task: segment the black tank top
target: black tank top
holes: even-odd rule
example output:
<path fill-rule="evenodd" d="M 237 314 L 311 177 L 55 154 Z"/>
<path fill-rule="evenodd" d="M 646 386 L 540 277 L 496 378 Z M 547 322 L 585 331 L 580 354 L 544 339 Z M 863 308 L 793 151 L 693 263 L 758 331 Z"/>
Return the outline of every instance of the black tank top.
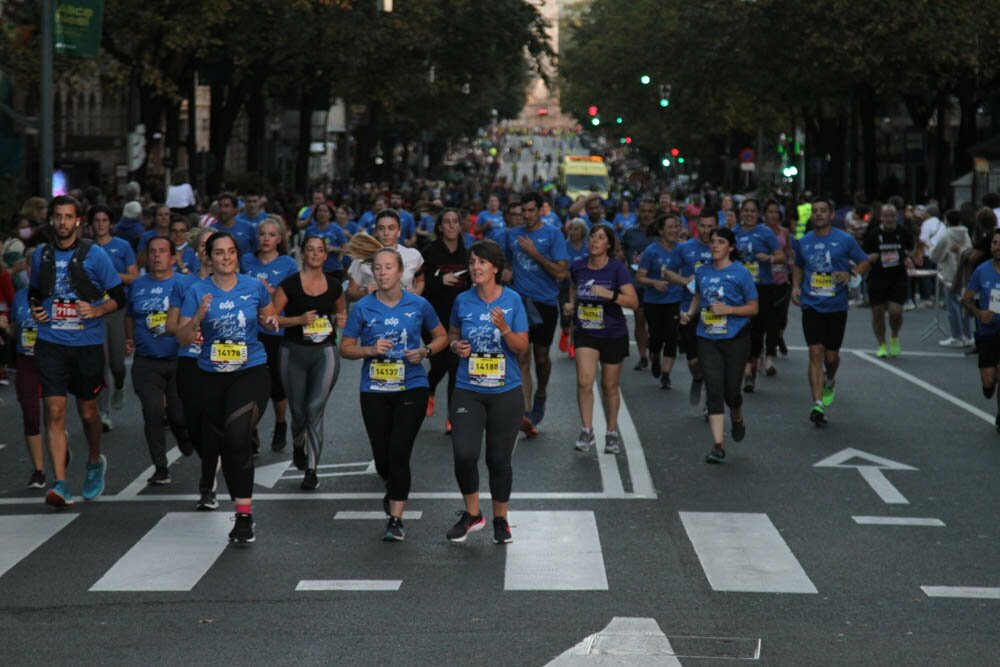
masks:
<path fill-rule="evenodd" d="M 301 273 L 295 273 L 284 279 L 280 285 L 288 299 L 284 311 L 285 317 L 297 317 L 311 310 L 317 311 L 317 320 L 310 326 L 293 326 L 285 329 L 285 340 L 301 345 L 331 345 L 336 343 L 336 303 L 342 292 L 341 283 L 327 276 L 328 289 L 320 296 L 312 296 L 305 293 L 302 286 Z"/>

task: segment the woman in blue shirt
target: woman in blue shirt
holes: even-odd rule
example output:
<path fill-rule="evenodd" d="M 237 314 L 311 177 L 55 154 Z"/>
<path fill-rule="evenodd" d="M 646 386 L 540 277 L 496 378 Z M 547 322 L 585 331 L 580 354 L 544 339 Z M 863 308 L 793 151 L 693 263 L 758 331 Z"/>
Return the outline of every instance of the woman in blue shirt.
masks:
<path fill-rule="evenodd" d="M 409 461 L 413 445 L 426 414 L 429 382 L 421 361 L 446 347 L 448 335 L 428 300 L 402 288 L 403 262 L 401 255 L 395 248 L 378 249 L 372 256 L 372 270 L 376 285 L 375 291 L 361 298 L 351 310 L 341 341 L 341 355 L 347 359 L 364 359 L 361 375 L 360 396 L 361 408 L 377 471 L 386 484 L 387 492 L 382 503 L 389 520 L 382 538 L 386 541 L 402 541 L 405 537 L 402 519 L 411 484 Z M 431 332 L 431 342 L 425 346 L 422 341 L 423 331 Z"/>
<path fill-rule="evenodd" d="M 700 311 L 701 316 L 697 326 L 698 354 L 705 384 L 709 425 L 714 445 L 705 459 L 707 463 L 720 463 L 725 461 L 724 440 L 724 405 L 730 408 L 732 438 L 737 443 L 744 438 L 746 430 L 741 411 L 742 397 L 740 384 L 745 366 L 750 356 L 749 320 L 758 313 L 758 294 L 750 272 L 742 265 L 735 262 L 737 251 L 735 233 L 727 228 L 713 230 L 710 240 L 712 262 L 699 268 L 695 275 L 696 292 L 688 309 L 681 314 L 681 323 L 685 325 Z"/>
<path fill-rule="evenodd" d="M 519 358 L 528 351 L 528 321 L 521 297 L 515 291 L 498 284 L 505 265 L 505 254 L 493 240 L 474 243 L 469 250 L 469 277 L 474 287 L 460 294 L 452 307 L 449 335 L 451 349 L 459 358 L 456 387 L 450 409 L 456 478 L 464 499 L 465 508 L 458 521 L 446 534 L 452 542 L 464 542 L 469 532 L 479 531 L 486 523 L 479 507 L 479 484 L 478 463 L 484 432 L 486 436 L 486 456 L 493 510 L 494 542 L 499 544 L 511 542 L 511 536 L 507 516 L 512 484 L 511 458 L 523 412 Z"/>
<path fill-rule="evenodd" d="M 588 256 L 588 226 L 581 218 L 576 218 L 567 223 L 567 239 L 566 246 L 568 257 L 568 265 L 572 265 L 577 260 Z M 563 307 L 569 300 L 570 282 L 568 278 L 560 282 L 559 304 L 561 333 L 559 343 L 559 350 L 568 354 L 570 359 L 575 359 L 575 347 L 571 339 L 571 331 L 573 323 L 573 317 L 564 315 Z"/>
<path fill-rule="evenodd" d="M 962 295 L 962 303 L 978 322 L 975 338 L 978 353 L 978 366 L 980 370 L 983 394 L 988 400 L 994 396 L 1000 376 L 1000 229 L 994 229 L 990 237 L 990 249 L 993 260 L 980 264 L 974 271 Z M 995 422 L 996 429 L 1000 433 L 1000 394 L 997 395 L 998 412 Z"/>
<path fill-rule="evenodd" d="M 239 274 L 239 252 L 235 237 L 227 232 L 216 232 L 209 237 L 206 248 L 213 275 L 192 285 L 185 294 L 181 308 L 177 339 L 181 346 L 192 345 L 200 333 L 203 340 L 198 361 L 200 376 L 199 397 L 203 411 L 202 438 L 218 448 L 227 486 L 236 506 L 235 526 L 229 535 L 230 541 L 249 543 L 255 541 L 252 501 L 254 471 L 251 440 L 252 432 L 266 405 L 270 391 L 266 352 L 258 337 L 258 320 L 274 330 L 278 327 L 267 288 L 260 280 Z"/>
<path fill-rule="evenodd" d="M 14 361 L 16 393 L 22 414 L 23 430 L 33 468 L 27 487 L 34 489 L 45 489 L 46 483 L 41 426 L 41 384 L 34 353 L 34 349 L 37 336 L 37 323 L 32 316 L 27 287 L 15 293 L 12 309 L 12 317 L 8 322 L 8 331 L 16 342 L 15 349 L 16 355 Z M 32 247 L 25 252 L 26 263 L 30 272 Z"/>
<path fill-rule="evenodd" d="M 643 303 L 649 335 L 649 355 L 653 377 L 659 377 L 661 389 L 669 389 L 671 385 L 670 375 L 676 357 L 680 303 L 685 292 L 684 286 L 670 281 L 668 274 L 679 271 L 681 264 L 681 254 L 676 252 L 680 235 L 681 221 L 678 215 L 671 213 L 658 217 L 651 228 L 659 237 L 659 242 L 650 244 L 642 253 L 636 277 L 637 284 L 643 287 Z M 663 355 L 661 365 L 661 350 Z"/>

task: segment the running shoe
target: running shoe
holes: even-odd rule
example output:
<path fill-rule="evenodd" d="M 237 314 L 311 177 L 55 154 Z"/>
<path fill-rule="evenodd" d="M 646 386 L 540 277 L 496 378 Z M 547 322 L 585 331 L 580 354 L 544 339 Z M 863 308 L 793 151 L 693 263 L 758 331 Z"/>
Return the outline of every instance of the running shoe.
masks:
<path fill-rule="evenodd" d="M 256 457 L 261 453 L 261 446 L 260 439 L 257 427 L 253 427 L 251 435 L 252 455 Z"/>
<path fill-rule="evenodd" d="M 293 464 L 295 468 L 301 471 L 305 471 L 308 466 L 307 452 L 304 446 L 293 445 Z"/>
<path fill-rule="evenodd" d="M 55 482 L 52 488 L 48 491 L 45 499 L 45 503 L 55 508 L 60 509 L 68 508 L 74 506 L 74 501 L 71 493 L 65 481 L 60 480 Z"/>
<path fill-rule="evenodd" d="M 405 532 L 401 518 L 390 516 L 388 519 L 385 531 L 382 537 L 382 541 L 387 542 L 399 542 L 405 540 Z"/>
<path fill-rule="evenodd" d="M 660 388 L 668 390 L 672 388 L 671 380 L 669 373 L 662 373 L 660 377 Z"/>
<path fill-rule="evenodd" d="M 450 419 L 446 419 L 445 424 L 445 433 L 446 435 L 450 435 L 452 433 L 453 429 L 452 424 L 450 421 Z"/>
<path fill-rule="evenodd" d="M 570 344 L 568 354 L 570 360 L 575 359 L 575 346 L 572 344 Z"/>
<path fill-rule="evenodd" d="M 698 405 L 701 399 L 703 380 L 697 379 L 692 379 L 689 391 L 689 401 L 691 405 Z"/>
<path fill-rule="evenodd" d="M 98 461 L 94 463 L 88 463 L 86 467 L 86 475 L 82 492 L 82 496 L 85 501 L 90 501 L 98 497 L 104 492 L 105 486 L 105 478 L 108 465 L 106 457 L 101 453 Z"/>
<path fill-rule="evenodd" d="M 705 459 L 706 463 L 715 464 L 724 463 L 726 455 L 724 449 L 718 445 L 714 445 L 713 447 L 707 455 Z"/>
<path fill-rule="evenodd" d="M 769 359 L 765 359 L 764 366 L 765 364 L 765 372 L 766 376 L 770 377 L 774 377 L 777 373 L 777 369 L 772 360 L 768 358 Z"/>
<path fill-rule="evenodd" d="M 822 402 L 824 407 L 829 407 L 834 402 L 835 394 L 835 383 L 831 383 L 829 384 L 824 384 L 822 392 Z"/>
<path fill-rule="evenodd" d="M 235 526 L 229 534 L 229 541 L 241 544 L 251 543 L 255 541 L 255 533 L 254 535 L 255 524 L 252 514 L 240 513 L 236 513 L 234 518 Z"/>
<path fill-rule="evenodd" d="M 287 446 L 287 422 L 276 422 L 272 436 L 271 447 L 272 452 L 280 452 Z"/>
<path fill-rule="evenodd" d="M 533 400 L 532 408 L 528 416 L 529 420 L 536 426 L 541 423 L 545 415 L 545 408 L 547 396 L 540 396 L 536 393 Z"/>
<path fill-rule="evenodd" d="M 185 438 L 182 440 L 178 440 L 177 445 L 179 450 L 183 456 L 187 457 L 193 455 L 194 451 L 194 445 L 193 441 L 189 438 Z"/>
<path fill-rule="evenodd" d="M 912 299 L 908 299 L 905 303 L 903 307 L 904 311 L 910 311 L 915 310 L 917 306 Z"/>
<path fill-rule="evenodd" d="M 533 438 L 538 436 L 539 432 L 536 426 L 529 419 L 528 415 L 523 415 L 520 430 L 525 434 L 527 438 Z"/>
<path fill-rule="evenodd" d="M 660 378 L 662 370 L 661 365 L 661 361 L 659 357 L 654 357 L 651 361 L 651 373 L 654 378 Z"/>
<path fill-rule="evenodd" d="M 621 452 L 622 443 L 620 435 L 617 431 L 607 431 L 605 439 L 605 445 L 604 452 L 608 454 L 620 454 Z"/>
<path fill-rule="evenodd" d="M 100 419 L 102 426 L 102 432 L 106 433 L 113 431 L 113 423 L 108 413 L 102 413 Z"/>
<path fill-rule="evenodd" d="M 115 388 L 112 393 L 111 400 L 111 405 L 112 409 L 116 410 L 121 410 L 123 406 L 125 391 L 124 393 L 124 388 Z"/>
<path fill-rule="evenodd" d="M 957 339 L 952 337 L 947 338 L 939 341 L 937 345 L 944 347 L 959 347 L 963 346 L 963 340 L 960 338 Z"/>
<path fill-rule="evenodd" d="M 216 495 L 216 493 L 208 489 L 202 489 L 200 492 L 200 498 L 195 509 L 198 511 L 213 511 L 219 508 L 219 504 Z"/>
<path fill-rule="evenodd" d="M 638 362 L 634 368 L 635 371 L 645 371 L 649 366 L 649 360 L 645 357 L 641 357 Z"/>
<path fill-rule="evenodd" d="M 899 338 L 889 338 L 889 347 L 888 351 L 890 356 L 895 357 L 900 355 L 901 351 Z"/>
<path fill-rule="evenodd" d="M 560 337 L 559 341 L 558 346 L 559 351 L 564 353 L 568 352 L 569 344 L 569 336 L 567 331 L 562 331 Z"/>
<path fill-rule="evenodd" d="M 782 356 L 788 356 L 788 349 L 785 341 L 783 336 L 779 336 L 777 342 L 779 350 Z"/>
<path fill-rule="evenodd" d="M 151 477 L 146 480 L 149 485 L 169 485 L 172 481 L 167 467 L 157 467 Z"/>
<path fill-rule="evenodd" d="M 746 427 L 745 420 L 741 419 L 738 421 L 732 421 L 731 428 L 731 434 L 734 442 L 739 442 L 744 439 L 746 432 Z"/>
<path fill-rule="evenodd" d="M 814 405 L 810 413 L 809 418 L 817 427 L 822 427 L 828 425 L 829 422 L 827 421 L 823 407 L 819 405 Z"/>
<path fill-rule="evenodd" d="M 306 469 L 303 480 L 300 485 L 300 489 L 306 491 L 311 491 L 317 489 L 319 484 L 317 474 L 314 469 Z"/>
<path fill-rule="evenodd" d="M 496 544 L 505 544 L 513 542 L 508 522 L 505 517 L 494 517 L 493 522 L 494 533 L 493 542 Z"/>
<path fill-rule="evenodd" d="M 884 344 L 880 344 L 875 355 L 879 358 L 885 358 L 889 356 L 888 347 Z"/>
<path fill-rule="evenodd" d="M 481 530 L 485 525 L 485 520 L 482 515 L 473 516 L 464 510 L 456 513 L 460 518 L 452 528 L 447 531 L 446 536 L 449 541 L 456 542 L 464 542 L 469 533 Z"/>
<path fill-rule="evenodd" d="M 429 418 L 434 416 L 435 410 L 435 396 L 429 396 L 426 410 L 425 414 L 425 418 Z"/>
<path fill-rule="evenodd" d="M 579 451 L 589 451 L 596 443 L 596 439 L 593 430 L 582 429 L 574 445 L 574 448 Z"/>
<path fill-rule="evenodd" d="M 26 488 L 33 489 L 43 489 L 46 485 L 46 477 L 44 471 L 40 470 L 36 470 L 32 473 Z"/>
<path fill-rule="evenodd" d="M 756 379 L 754 374 L 744 376 L 744 380 L 743 393 L 754 393 L 755 389 L 755 379 Z"/>

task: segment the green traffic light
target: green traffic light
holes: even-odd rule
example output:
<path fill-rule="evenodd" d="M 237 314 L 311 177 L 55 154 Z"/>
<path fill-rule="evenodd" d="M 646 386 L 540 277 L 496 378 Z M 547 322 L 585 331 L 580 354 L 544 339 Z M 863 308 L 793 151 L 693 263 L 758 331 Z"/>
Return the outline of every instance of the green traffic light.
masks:
<path fill-rule="evenodd" d="M 669 106 L 669 100 L 665 98 L 660 98 L 659 103 L 660 107 L 665 108 Z"/>
<path fill-rule="evenodd" d="M 683 164 L 685 161 L 686 160 L 682 157 L 678 157 L 677 160 L 678 164 Z"/>
<path fill-rule="evenodd" d="M 623 118 L 619 116 L 619 117 L 616 118 L 616 123 L 618 124 L 622 124 L 623 122 Z"/>
<path fill-rule="evenodd" d="M 665 168 L 669 167 L 671 163 L 670 162 L 669 158 L 664 157 L 661 161 L 661 165 Z"/>
<path fill-rule="evenodd" d="M 600 119 L 597 117 L 591 118 L 591 122 L 593 126 L 599 126 L 600 124 Z"/>
<path fill-rule="evenodd" d="M 648 85 L 651 81 L 651 77 L 648 75 L 643 74 L 640 78 L 640 82 L 644 85 Z"/>

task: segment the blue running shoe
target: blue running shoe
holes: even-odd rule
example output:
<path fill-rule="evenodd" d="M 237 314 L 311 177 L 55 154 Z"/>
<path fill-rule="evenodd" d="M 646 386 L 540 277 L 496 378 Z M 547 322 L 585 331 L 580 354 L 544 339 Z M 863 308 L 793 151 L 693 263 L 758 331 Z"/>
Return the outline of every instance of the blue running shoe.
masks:
<path fill-rule="evenodd" d="M 65 481 L 57 481 L 48 492 L 45 499 L 46 504 L 58 509 L 64 509 L 74 506 L 74 501 L 72 495 Z"/>
<path fill-rule="evenodd" d="M 105 486 L 105 477 L 107 469 L 107 462 L 106 458 L 102 453 L 97 463 L 88 463 L 86 469 L 86 476 L 82 492 L 82 496 L 85 501 L 89 501 L 95 499 L 103 493 Z"/>
<path fill-rule="evenodd" d="M 539 396 L 536 394 L 533 400 L 532 408 L 529 414 L 529 419 L 531 423 L 537 426 L 543 419 L 545 415 L 545 407 L 547 396 Z"/>

